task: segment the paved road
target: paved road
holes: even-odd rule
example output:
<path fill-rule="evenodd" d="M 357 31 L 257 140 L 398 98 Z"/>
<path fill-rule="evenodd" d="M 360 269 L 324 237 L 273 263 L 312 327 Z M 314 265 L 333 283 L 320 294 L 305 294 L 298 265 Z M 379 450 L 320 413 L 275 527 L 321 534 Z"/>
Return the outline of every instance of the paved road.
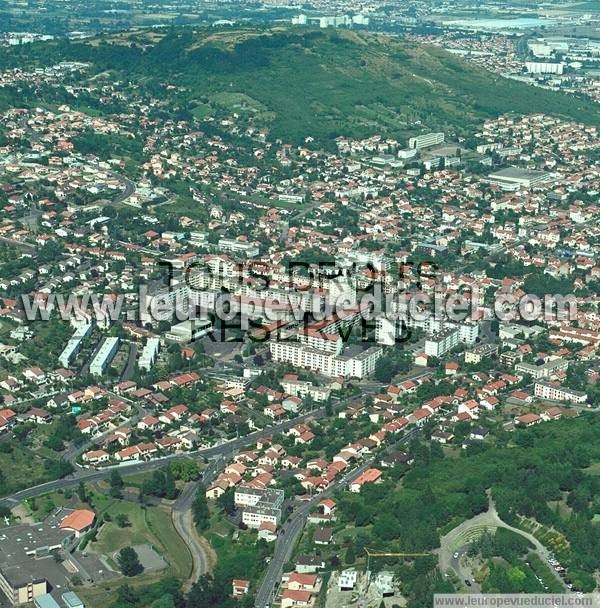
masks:
<path fill-rule="evenodd" d="M 30 250 L 32 252 L 36 251 L 37 247 L 29 243 L 20 241 L 7 237 L 0 237 L 0 241 L 9 244 L 14 245 L 18 247 Z"/>
<path fill-rule="evenodd" d="M 129 342 L 129 349 L 128 358 L 120 379 L 121 382 L 130 380 L 133 376 L 135 371 L 135 367 L 137 352 L 137 344 L 134 342 Z"/>
<path fill-rule="evenodd" d="M 451 557 L 450 562 L 451 567 L 456 573 L 460 580 L 460 584 L 463 585 L 466 580 L 470 581 L 471 585 L 466 585 L 472 593 L 481 593 L 481 585 L 474 580 L 471 570 L 467 567 L 463 565 L 462 560 L 468 552 L 469 547 L 465 546 L 456 551 Z"/>
<path fill-rule="evenodd" d="M 89 469 L 78 469 L 72 474 L 62 479 L 51 481 L 28 488 L 7 496 L 0 498 L 0 504 L 11 507 L 27 499 L 58 490 L 76 486 L 81 482 L 89 483 L 108 478 L 113 468 L 117 468 L 123 474 L 136 474 L 142 472 L 155 470 L 163 467 L 171 460 L 187 456 L 195 459 L 228 458 L 240 449 L 255 444 L 259 438 L 283 432 L 298 424 L 311 419 L 317 420 L 325 417 L 326 408 L 322 407 L 300 415 L 294 418 L 275 424 L 266 427 L 222 444 L 184 454 L 171 454 L 164 457 L 142 462 L 131 462 L 99 470 Z M 336 411 L 349 403 L 357 400 L 358 396 L 353 396 L 335 403 L 333 407 Z M 377 386 L 365 388 L 364 393 L 375 392 L 379 390 Z M 420 371 L 409 377 L 419 377 L 428 372 Z"/>
<path fill-rule="evenodd" d="M 186 456 L 192 458 L 206 459 L 218 457 L 227 458 L 240 449 L 254 444 L 259 438 L 285 431 L 299 423 L 305 422 L 311 418 L 319 419 L 325 416 L 325 408 L 320 408 L 291 419 L 266 427 L 262 429 L 219 445 L 183 454 L 172 454 L 145 462 L 135 462 L 113 467 L 109 467 L 99 470 L 79 469 L 67 477 L 25 489 L 0 499 L 0 505 L 13 506 L 26 499 L 57 490 L 76 486 L 81 482 L 88 483 L 108 478 L 115 467 L 124 475 L 156 470 L 163 467 L 171 460 Z M 337 407 L 355 399 L 354 397 L 340 403 Z"/>
<path fill-rule="evenodd" d="M 79 469 L 67 477 L 25 489 L 0 499 L 0 505 L 12 508 L 24 500 L 47 493 L 76 486 L 81 482 L 90 483 L 108 478 L 115 467 L 124 475 L 150 471 L 162 468 L 170 461 L 184 456 L 200 459 L 213 459 L 217 462 L 215 470 L 209 467 L 208 474 L 216 475 L 217 469 L 222 462 L 227 462 L 235 452 L 242 448 L 255 444 L 258 439 L 270 435 L 283 432 L 299 423 L 305 422 L 310 419 L 324 418 L 326 409 L 322 407 L 283 422 L 266 427 L 262 429 L 219 445 L 182 455 L 174 454 L 144 462 L 137 462 L 99 470 Z M 305 524 L 308 515 L 322 499 L 353 480 L 372 464 L 373 458 L 339 480 L 293 513 L 283 527 L 284 532 L 276 543 L 274 556 L 257 595 L 257 605 L 262 608 L 270 602 L 281 576 L 283 566 L 291 555 L 297 539 Z M 179 532 L 185 540 L 188 535 L 186 531 L 193 523 L 184 513 L 189 512 L 196 491 L 189 487 L 181 496 L 174 508 L 177 512 L 174 521 Z M 189 546 L 194 560 L 194 571 L 199 573 L 206 570 L 206 560 L 201 546 L 193 540 Z M 336 410 L 357 399 L 355 395 L 339 402 L 333 406 Z M 419 430 L 414 429 L 401 439 L 399 443 L 407 443 Z M 375 392 L 380 387 L 375 386 L 365 389 L 365 392 Z M 414 376 L 424 375 L 422 371 Z M 203 481 L 212 481 L 205 477 Z"/>
<path fill-rule="evenodd" d="M 292 556 L 293 550 L 307 520 L 308 515 L 313 512 L 320 501 L 343 487 L 348 485 L 381 457 L 379 455 L 374 458 L 370 459 L 332 484 L 325 490 L 317 495 L 309 502 L 304 503 L 294 511 L 282 526 L 275 547 L 273 556 L 266 574 L 257 593 L 255 603 L 256 608 L 264 608 L 271 605 L 283 572 L 283 567 Z M 416 436 L 420 429 L 414 428 L 401 438 L 391 449 L 399 444 L 406 444 Z"/>
<path fill-rule="evenodd" d="M 197 581 L 200 576 L 208 571 L 207 557 L 204 548 L 199 540 L 191 509 L 200 481 L 188 483 L 172 507 L 172 518 L 174 526 L 189 550 L 192 558 L 192 571 L 184 587 L 184 591 L 189 591 L 192 585 Z M 205 485 L 211 483 L 225 463 L 223 459 L 212 460 L 202 474 L 202 481 Z"/>
<path fill-rule="evenodd" d="M 112 203 L 119 203 L 123 202 L 129 198 L 136 190 L 136 186 L 134 182 L 124 176 L 120 174 L 115 172 L 111 172 L 112 177 L 119 179 L 124 186 L 124 190 L 113 199 Z"/>
<path fill-rule="evenodd" d="M 494 530 L 501 527 L 509 530 L 524 537 L 534 545 L 535 551 L 543 562 L 546 563 L 551 552 L 531 534 L 504 522 L 498 515 L 494 502 L 490 497 L 488 510 L 462 523 L 441 538 L 440 559 L 440 569 L 444 572 L 450 568 L 454 570 L 461 579 L 471 578 L 463 568 L 460 559 L 466 553 L 466 549 L 473 540 L 461 541 L 462 537 L 474 528 L 483 528 Z M 564 581 L 552 567 L 548 568 L 567 593 L 568 591 Z M 455 552 L 459 552 L 459 558 L 454 557 Z M 477 590 L 473 583 L 473 592 Z"/>

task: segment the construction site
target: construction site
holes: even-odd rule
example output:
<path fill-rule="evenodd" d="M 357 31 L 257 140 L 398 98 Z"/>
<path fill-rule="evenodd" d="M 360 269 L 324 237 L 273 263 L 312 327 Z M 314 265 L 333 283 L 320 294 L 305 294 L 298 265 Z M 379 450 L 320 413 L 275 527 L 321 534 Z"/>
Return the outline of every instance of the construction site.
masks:
<path fill-rule="evenodd" d="M 371 570 L 373 562 L 379 558 L 411 559 L 428 555 L 428 553 L 404 553 L 380 552 L 365 548 L 366 560 L 366 567 L 364 571 L 360 568 L 350 568 L 340 571 L 333 572 L 329 581 L 327 591 L 326 608 L 380 608 L 382 600 L 386 608 L 398 606 L 404 606 L 406 602 L 405 598 L 400 594 L 399 583 L 396 579 L 393 572 L 385 569 L 375 572 Z"/>

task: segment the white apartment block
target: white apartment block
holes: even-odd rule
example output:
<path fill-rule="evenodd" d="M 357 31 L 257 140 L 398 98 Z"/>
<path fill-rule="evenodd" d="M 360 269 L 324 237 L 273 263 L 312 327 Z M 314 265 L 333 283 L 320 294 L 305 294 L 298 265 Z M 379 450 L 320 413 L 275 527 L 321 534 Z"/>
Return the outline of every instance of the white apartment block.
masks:
<path fill-rule="evenodd" d="M 524 362 L 520 362 L 515 365 L 515 371 L 530 375 L 537 380 L 550 378 L 560 371 L 565 371 L 569 365 L 568 361 L 560 358 L 549 360 L 540 365 L 533 364 Z"/>
<path fill-rule="evenodd" d="M 432 146 L 434 145 L 438 145 L 444 142 L 445 136 L 443 132 L 439 132 L 437 133 L 430 133 L 417 136 L 409 139 L 409 148 L 414 149 L 419 149 Z"/>
<path fill-rule="evenodd" d="M 399 318 L 396 319 L 383 316 L 376 319 L 375 332 L 375 338 L 377 343 L 384 346 L 392 346 L 396 344 L 397 339 L 401 337 L 402 333 L 403 321 Z"/>
<path fill-rule="evenodd" d="M 87 321 L 82 321 L 79 325 L 59 357 L 59 362 L 63 367 L 68 368 L 80 352 L 85 338 L 92 332 L 92 323 Z"/>
<path fill-rule="evenodd" d="M 259 529 L 263 523 L 271 523 L 278 526 L 281 521 L 281 509 L 285 498 L 283 490 L 268 489 L 264 489 L 241 486 L 235 490 L 234 499 L 235 505 L 242 508 L 242 522 L 246 524 L 249 528 Z"/>
<path fill-rule="evenodd" d="M 300 397 L 310 396 L 313 400 L 318 402 L 325 401 L 328 399 L 331 393 L 331 389 L 327 387 L 322 387 L 313 385 L 312 382 L 297 380 L 284 380 L 281 383 L 283 390 L 290 395 Z"/>
<path fill-rule="evenodd" d="M 309 348 L 340 355 L 343 350 L 344 346 L 341 336 L 337 334 L 321 332 L 307 328 L 301 330 L 298 335 L 301 344 Z"/>
<path fill-rule="evenodd" d="M 588 397 L 586 393 L 570 389 L 559 385 L 554 385 L 549 383 L 539 382 L 535 383 L 534 393 L 536 397 L 556 401 L 567 401 L 572 403 L 581 404 L 586 403 Z"/>
<path fill-rule="evenodd" d="M 104 374 L 105 370 L 109 366 L 119 349 L 120 343 L 120 339 L 117 337 L 107 337 L 103 343 L 90 364 L 89 372 L 93 375 L 100 376 Z"/>
<path fill-rule="evenodd" d="M 280 342 L 272 341 L 270 345 L 271 355 L 276 362 L 285 362 L 297 367 L 309 369 L 331 377 L 337 376 L 363 378 L 374 372 L 376 360 L 384 353 L 380 347 L 373 347 L 354 355 L 333 354 L 313 349 L 298 343 L 290 342 Z"/>
<path fill-rule="evenodd" d="M 303 291 L 273 287 L 262 288 L 263 286 L 247 281 L 240 281 L 239 278 L 248 275 L 242 274 L 236 277 L 225 275 L 214 274 L 206 270 L 196 271 L 189 274 L 189 281 L 191 289 L 190 296 L 195 303 L 205 308 L 213 308 L 222 287 L 226 288 L 233 295 L 259 299 L 273 305 L 288 305 L 295 309 L 311 312 L 325 309 L 326 298 L 324 294 L 313 291 Z"/>
<path fill-rule="evenodd" d="M 475 343 L 479 335 L 479 325 L 476 323 L 462 323 L 458 325 L 459 331 L 459 340 L 464 343 L 471 345 Z"/>
<path fill-rule="evenodd" d="M 552 74 L 559 75 L 563 74 L 565 64 L 561 62 L 557 63 L 547 62 L 526 62 L 525 65 L 528 73 L 535 74 Z"/>
<path fill-rule="evenodd" d="M 460 344 L 460 330 L 457 328 L 446 328 L 440 332 L 426 338 L 425 343 L 425 352 L 428 356 L 432 356 L 438 358 L 442 356 Z"/>
<path fill-rule="evenodd" d="M 142 351 L 138 364 L 139 369 L 148 372 L 154 365 L 158 356 L 160 348 L 160 338 L 149 338 Z"/>
<path fill-rule="evenodd" d="M 248 257 L 256 257 L 259 253 L 259 247 L 254 243 L 243 241 L 239 241 L 235 239 L 231 239 L 221 238 L 218 243 L 219 248 L 224 251 L 230 251 L 236 253 L 240 253 Z"/>

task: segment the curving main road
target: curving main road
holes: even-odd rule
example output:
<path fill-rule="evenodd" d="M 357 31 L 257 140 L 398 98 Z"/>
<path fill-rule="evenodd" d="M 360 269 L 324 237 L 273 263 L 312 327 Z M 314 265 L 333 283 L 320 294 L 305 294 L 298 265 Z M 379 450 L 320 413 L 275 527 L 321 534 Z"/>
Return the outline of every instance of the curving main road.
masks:
<path fill-rule="evenodd" d="M 100 470 L 78 469 L 73 474 L 61 479 L 44 483 L 20 491 L 0 499 L 0 505 L 11 507 L 27 499 L 58 490 L 76 486 L 81 482 L 89 483 L 109 478 L 112 470 L 116 468 L 125 475 L 155 470 L 164 467 L 169 461 L 187 456 L 194 459 L 227 458 L 233 454 L 239 449 L 253 444 L 260 438 L 285 431 L 294 426 L 311 418 L 317 419 L 325 416 L 325 408 L 321 408 L 296 417 L 262 429 L 219 445 L 183 454 L 172 454 L 152 460 L 108 467 Z"/>
<path fill-rule="evenodd" d="M 197 530 L 193 518 L 192 507 L 200 481 L 188 483 L 175 502 L 172 509 L 172 520 L 176 530 L 190 551 L 192 562 L 192 571 L 184 587 L 184 591 L 189 591 L 191 587 L 198 579 L 202 575 L 208 572 L 208 563 L 205 550 L 199 540 Z M 204 471 L 202 477 L 202 482 L 211 483 L 222 467 L 224 460 L 218 459 L 211 462 Z"/>
<path fill-rule="evenodd" d="M 265 576 L 257 593 L 255 603 L 255 608 L 264 608 L 270 606 L 275 596 L 277 587 L 281 578 L 284 566 L 291 557 L 296 543 L 303 529 L 309 515 L 323 499 L 352 482 L 378 459 L 381 455 L 377 455 L 333 483 L 322 492 L 316 495 L 309 501 L 297 508 L 282 526 L 276 542 L 274 553 Z M 419 433 L 420 429 L 414 428 L 402 437 L 395 445 L 407 443 Z"/>

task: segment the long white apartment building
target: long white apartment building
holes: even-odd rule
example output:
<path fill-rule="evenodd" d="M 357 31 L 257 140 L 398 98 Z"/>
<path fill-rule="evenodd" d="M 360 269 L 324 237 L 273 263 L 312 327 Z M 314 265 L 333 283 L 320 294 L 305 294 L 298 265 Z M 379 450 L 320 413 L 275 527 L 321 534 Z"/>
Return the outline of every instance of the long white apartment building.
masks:
<path fill-rule="evenodd" d="M 429 133 L 409 138 L 409 148 L 414 149 L 419 149 L 436 145 L 443 143 L 445 139 L 445 134 L 442 132 L 435 133 Z"/>
<path fill-rule="evenodd" d="M 552 74 L 559 75 L 563 74 L 565 64 L 561 62 L 526 62 L 525 65 L 528 73 L 535 74 Z"/>
<path fill-rule="evenodd" d="M 258 256 L 260 251 L 258 245 L 255 243 L 233 239 L 221 238 L 218 243 L 218 246 L 221 250 L 239 253 L 249 258 Z"/>
<path fill-rule="evenodd" d="M 352 250 L 347 255 L 347 261 L 351 263 L 355 263 L 359 266 L 367 267 L 371 266 L 378 271 L 388 270 L 391 266 L 391 259 L 381 251 L 357 250 Z"/>
<path fill-rule="evenodd" d="M 265 286 L 261 280 L 251 280 L 242 276 L 243 281 L 238 277 L 231 275 L 219 275 L 206 270 L 194 272 L 189 274 L 190 296 L 194 301 L 202 298 L 202 293 L 216 293 L 223 288 L 227 289 L 232 295 L 261 299 L 273 304 L 289 305 L 290 307 L 310 312 L 324 310 L 328 294 L 323 290 L 309 290 L 303 291 L 292 288 L 275 287 Z"/>
<path fill-rule="evenodd" d="M 459 337 L 460 333 L 458 328 L 446 328 L 440 332 L 426 338 L 424 347 L 425 353 L 429 356 L 440 357 L 459 345 L 460 341 Z"/>
<path fill-rule="evenodd" d="M 117 337 L 106 337 L 100 348 L 91 362 L 89 371 L 93 375 L 99 376 L 103 375 L 106 369 L 111 363 L 119 349 L 120 343 L 120 339 Z"/>
<path fill-rule="evenodd" d="M 225 287 L 233 294 L 262 297 L 268 299 L 280 299 L 297 306 L 303 303 L 306 310 L 311 310 L 309 300 L 313 300 L 315 304 L 327 302 L 331 304 L 337 303 L 342 295 L 350 303 L 346 306 L 356 306 L 356 278 L 351 270 L 345 268 L 315 267 L 311 269 L 311 276 L 306 276 L 297 269 L 290 272 L 279 272 L 268 265 L 258 261 L 237 263 L 223 256 L 209 256 L 204 259 L 202 264 L 195 265 L 186 277 L 188 284 L 194 289 L 216 290 Z M 364 252 L 364 265 L 373 256 L 373 263 L 379 265 L 384 263 L 384 258 L 379 254 L 371 254 Z M 312 305 L 313 310 L 322 310 L 323 306 Z"/>
<path fill-rule="evenodd" d="M 308 396 L 317 402 L 326 401 L 330 396 L 332 390 L 328 387 L 314 385 L 312 382 L 295 379 L 290 379 L 285 377 L 281 382 L 283 390 L 290 395 L 302 397 Z"/>
<path fill-rule="evenodd" d="M 299 331 L 298 336 L 301 344 L 309 348 L 329 353 L 338 354 L 338 355 L 342 353 L 344 346 L 343 339 L 339 334 L 331 333 L 326 333 L 309 327 L 307 328 L 303 328 Z"/>
<path fill-rule="evenodd" d="M 406 323 L 407 327 L 413 327 L 422 329 L 428 334 L 434 335 L 442 332 L 446 329 L 458 329 L 459 332 L 458 337 L 459 341 L 468 344 L 474 344 L 479 336 L 479 324 L 474 321 L 464 321 L 459 323 L 446 320 L 431 315 L 424 319 L 415 319 L 409 316 L 404 319 Z"/>
<path fill-rule="evenodd" d="M 90 335 L 93 326 L 91 321 L 84 320 L 80 322 L 72 336 L 58 358 L 61 365 L 66 368 L 70 366 L 80 352 L 86 337 Z"/>
<path fill-rule="evenodd" d="M 520 362 L 515 365 L 515 371 L 518 372 L 529 375 L 536 380 L 548 379 L 553 377 L 558 372 L 566 371 L 569 366 L 569 361 L 561 358 L 557 358 L 545 362 L 541 364 L 537 364 L 524 362 Z"/>
<path fill-rule="evenodd" d="M 562 386 L 558 383 L 542 382 L 535 382 L 534 393 L 538 398 L 564 402 L 565 401 L 577 404 L 581 404 L 586 403 L 588 396 L 585 392 L 578 391 Z"/>
<path fill-rule="evenodd" d="M 437 341 L 440 335 L 446 330 L 458 330 L 456 345 L 460 342 L 470 345 L 475 344 L 479 335 L 479 323 L 468 321 L 456 323 L 437 318 L 432 315 L 422 319 L 416 319 L 405 313 L 400 315 L 383 315 L 375 319 L 375 337 L 378 344 L 392 346 L 409 328 L 419 328 L 429 335 L 432 342 Z M 454 343 L 456 337 L 451 337 L 450 342 Z M 444 349 L 444 342 L 440 346 Z"/>
<path fill-rule="evenodd" d="M 336 354 L 314 349 L 295 342 L 282 342 L 272 341 L 269 346 L 272 357 L 276 362 L 289 363 L 294 366 L 318 372 L 326 376 L 333 377 L 337 376 L 363 378 L 373 373 L 377 359 L 384 353 L 380 347 L 372 347 L 355 354 Z"/>

